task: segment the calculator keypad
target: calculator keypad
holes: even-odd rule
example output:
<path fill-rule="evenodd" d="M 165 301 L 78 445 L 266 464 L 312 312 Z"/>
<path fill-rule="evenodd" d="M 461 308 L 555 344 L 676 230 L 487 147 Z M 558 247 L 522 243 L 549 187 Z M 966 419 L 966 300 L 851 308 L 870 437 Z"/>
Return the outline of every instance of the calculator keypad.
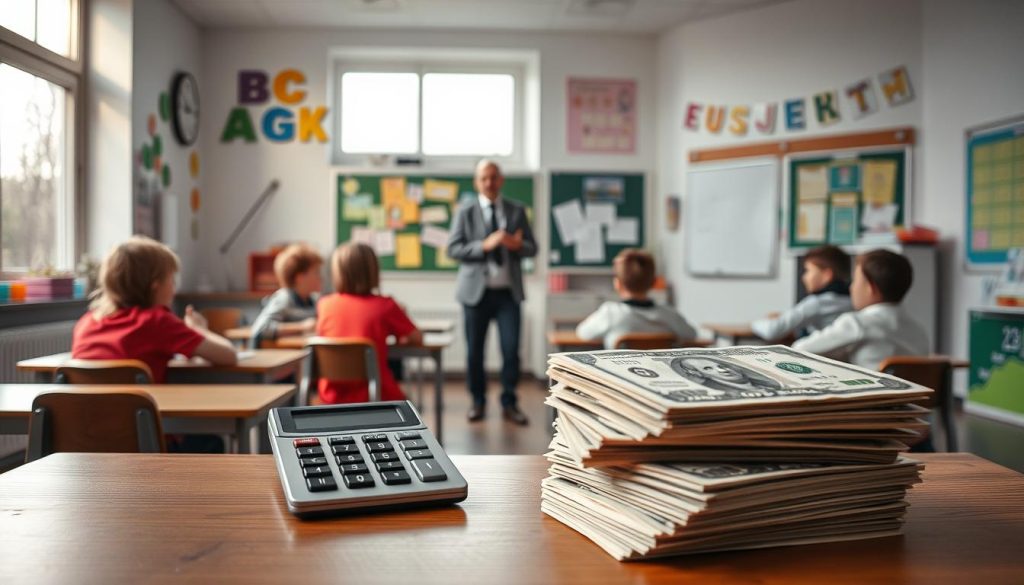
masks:
<path fill-rule="evenodd" d="M 325 437 L 342 477 L 344 487 L 350 489 L 361 489 L 376 486 L 375 476 L 364 456 L 364 450 L 384 485 L 412 484 L 413 478 L 403 461 L 408 461 L 420 482 L 445 481 L 447 476 L 434 457 L 420 432 L 415 431 L 395 432 L 393 438 L 384 433 L 370 434 L 359 436 L 344 435 Z M 333 491 L 339 488 L 318 437 L 294 439 L 293 443 L 309 492 Z M 358 444 L 363 443 L 363 450 Z"/>

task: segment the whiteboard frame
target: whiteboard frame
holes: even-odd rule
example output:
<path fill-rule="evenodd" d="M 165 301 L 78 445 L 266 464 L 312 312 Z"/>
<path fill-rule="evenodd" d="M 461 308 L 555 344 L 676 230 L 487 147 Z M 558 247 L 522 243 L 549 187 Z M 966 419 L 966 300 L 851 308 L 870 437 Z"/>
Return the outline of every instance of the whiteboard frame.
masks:
<path fill-rule="evenodd" d="M 763 156 L 731 160 L 700 163 L 691 163 L 687 171 L 685 192 L 683 198 L 683 206 L 684 252 L 683 256 L 687 274 L 697 278 L 752 279 L 773 279 L 777 276 L 779 255 L 780 221 L 781 215 L 780 198 L 781 186 L 780 158 L 776 156 Z M 693 230 L 688 227 L 692 216 L 692 203 L 690 190 L 690 174 L 695 173 L 737 169 L 748 167 L 773 167 L 775 179 L 771 194 L 773 210 L 771 247 L 767 272 L 695 272 L 687 260 L 688 252 L 693 244 Z"/>

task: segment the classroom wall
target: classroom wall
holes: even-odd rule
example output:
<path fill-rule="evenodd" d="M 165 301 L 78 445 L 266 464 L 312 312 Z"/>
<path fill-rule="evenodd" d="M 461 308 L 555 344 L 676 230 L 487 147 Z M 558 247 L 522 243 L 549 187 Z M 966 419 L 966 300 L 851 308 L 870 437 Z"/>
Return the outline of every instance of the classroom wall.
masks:
<path fill-rule="evenodd" d="M 198 241 L 191 238 L 191 223 L 194 215 L 190 207 L 191 188 L 198 188 L 202 197 L 202 171 L 197 179 L 189 175 L 189 153 L 194 150 L 201 153 L 202 137 L 191 147 L 181 146 L 174 137 L 170 121 L 162 121 L 159 115 L 159 95 L 164 92 L 170 94 L 172 79 L 176 72 L 186 71 L 194 75 L 202 89 L 200 46 L 200 30 L 171 0 L 148 0 L 135 3 L 133 24 L 134 38 L 141 40 L 134 47 L 131 135 L 133 189 L 141 170 L 137 157 L 143 143 L 152 143 L 147 121 L 150 115 L 156 115 L 156 133 L 162 138 L 162 163 L 171 169 L 171 184 L 162 192 L 172 203 L 163 209 L 174 213 L 176 220 L 163 225 L 177 225 L 176 233 L 164 235 L 163 240 L 174 248 L 185 267 L 195 266 L 199 260 Z M 179 287 L 186 290 L 195 288 L 195 271 L 186 269 L 182 273 Z M 202 103 L 200 124 L 207 122 Z"/>
<path fill-rule="evenodd" d="M 688 151 L 695 149 L 837 133 L 854 132 L 898 126 L 922 126 L 922 89 L 921 2 L 874 0 L 851 2 L 839 0 L 796 0 L 719 18 L 682 25 L 658 38 L 658 179 L 653 205 L 663 211 L 666 194 L 685 194 Z M 729 105 L 777 102 L 833 89 L 900 65 L 906 67 L 918 98 L 913 101 L 891 109 L 881 98 L 877 113 L 853 122 L 848 110 L 841 110 L 842 120 L 825 129 L 819 128 L 810 109 L 807 130 L 787 132 L 780 117 L 774 135 L 756 135 L 739 138 L 725 131 L 717 135 L 683 129 L 685 106 L 691 101 Z M 661 221 L 656 225 L 669 279 L 675 287 L 678 308 L 693 322 L 741 323 L 790 306 L 795 300 L 795 264 L 780 242 L 777 276 L 763 279 L 696 278 L 687 274 L 683 263 L 684 229 L 670 233 Z M 915 167 L 915 178 L 920 182 L 920 169 Z M 914 204 L 923 192 L 917 188 Z"/>
<path fill-rule="evenodd" d="M 981 272 L 969 272 L 964 268 L 965 198 L 965 156 L 964 133 L 967 128 L 1024 114 L 1024 80 L 1020 60 L 1024 52 L 1024 36 L 1020 33 L 1024 19 L 1024 3 L 1012 0 L 979 0 L 971 2 L 952 0 L 930 0 L 923 3 L 923 41 L 924 53 L 921 89 L 923 100 L 921 164 L 924 177 L 919 191 L 921 204 L 915 214 L 922 223 L 937 227 L 948 240 L 945 244 L 942 294 L 944 330 L 942 349 L 960 356 L 968 356 L 968 309 L 981 305 Z"/>
<path fill-rule="evenodd" d="M 499 32 L 352 30 L 207 29 L 202 34 L 202 93 L 204 113 L 202 128 L 205 190 L 199 244 L 201 261 L 186 270 L 190 282 L 204 282 L 216 289 L 245 287 L 247 254 L 276 242 L 300 239 L 310 241 L 327 253 L 335 244 L 334 168 L 328 163 L 328 146 L 314 143 L 271 144 L 257 128 L 259 142 L 222 144 L 219 139 L 229 112 L 237 103 L 237 71 L 256 67 L 272 73 L 295 66 L 307 75 L 309 95 L 303 104 L 314 106 L 326 103 L 327 53 L 331 47 L 454 47 L 529 50 L 539 53 L 541 85 L 540 159 L 543 169 L 590 170 L 637 170 L 651 173 L 655 166 L 655 39 L 639 37 L 583 34 L 532 34 Z M 632 156 L 588 156 L 567 154 L 565 144 L 565 82 L 569 75 L 636 78 L 638 84 L 640 121 L 637 153 Z M 413 308 L 459 310 L 454 294 L 454 274 L 434 275 L 387 274 L 381 288 Z M 522 356 L 527 369 L 541 375 L 546 359 L 544 328 L 546 272 L 541 266 L 527 281 L 527 302 L 524 309 L 528 323 L 530 354 Z M 216 250 L 269 182 L 276 177 L 282 185 L 224 258 Z M 541 258 L 546 257 L 546 183 L 538 182 L 535 229 L 542 244 Z M 265 107 L 254 107 L 254 114 L 261 114 Z M 458 370 L 463 364 L 448 364 Z"/>

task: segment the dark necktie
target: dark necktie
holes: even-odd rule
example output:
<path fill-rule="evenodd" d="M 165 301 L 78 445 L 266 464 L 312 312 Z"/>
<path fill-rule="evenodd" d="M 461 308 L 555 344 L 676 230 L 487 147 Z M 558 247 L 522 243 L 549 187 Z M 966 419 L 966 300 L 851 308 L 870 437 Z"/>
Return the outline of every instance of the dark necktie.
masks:
<path fill-rule="evenodd" d="M 493 233 L 499 230 L 496 205 L 493 201 L 490 206 L 491 213 L 490 228 L 490 233 Z M 490 252 L 489 255 L 491 261 L 500 266 L 503 262 L 501 248 L 500 246 Z"/>

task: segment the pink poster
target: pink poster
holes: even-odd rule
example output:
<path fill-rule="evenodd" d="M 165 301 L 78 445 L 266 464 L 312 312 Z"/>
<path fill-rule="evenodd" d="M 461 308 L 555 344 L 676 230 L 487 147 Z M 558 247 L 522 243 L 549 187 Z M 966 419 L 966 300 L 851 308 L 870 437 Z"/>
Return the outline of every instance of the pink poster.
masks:
<path fill-rule="evenodd" d="M 584 153 L 610 153 L 633 154 L 636 147 L 636 82 L 632 80 L 616 80 L 568 78 L 568 90 L 567 143 L 569 152 Z"/>

